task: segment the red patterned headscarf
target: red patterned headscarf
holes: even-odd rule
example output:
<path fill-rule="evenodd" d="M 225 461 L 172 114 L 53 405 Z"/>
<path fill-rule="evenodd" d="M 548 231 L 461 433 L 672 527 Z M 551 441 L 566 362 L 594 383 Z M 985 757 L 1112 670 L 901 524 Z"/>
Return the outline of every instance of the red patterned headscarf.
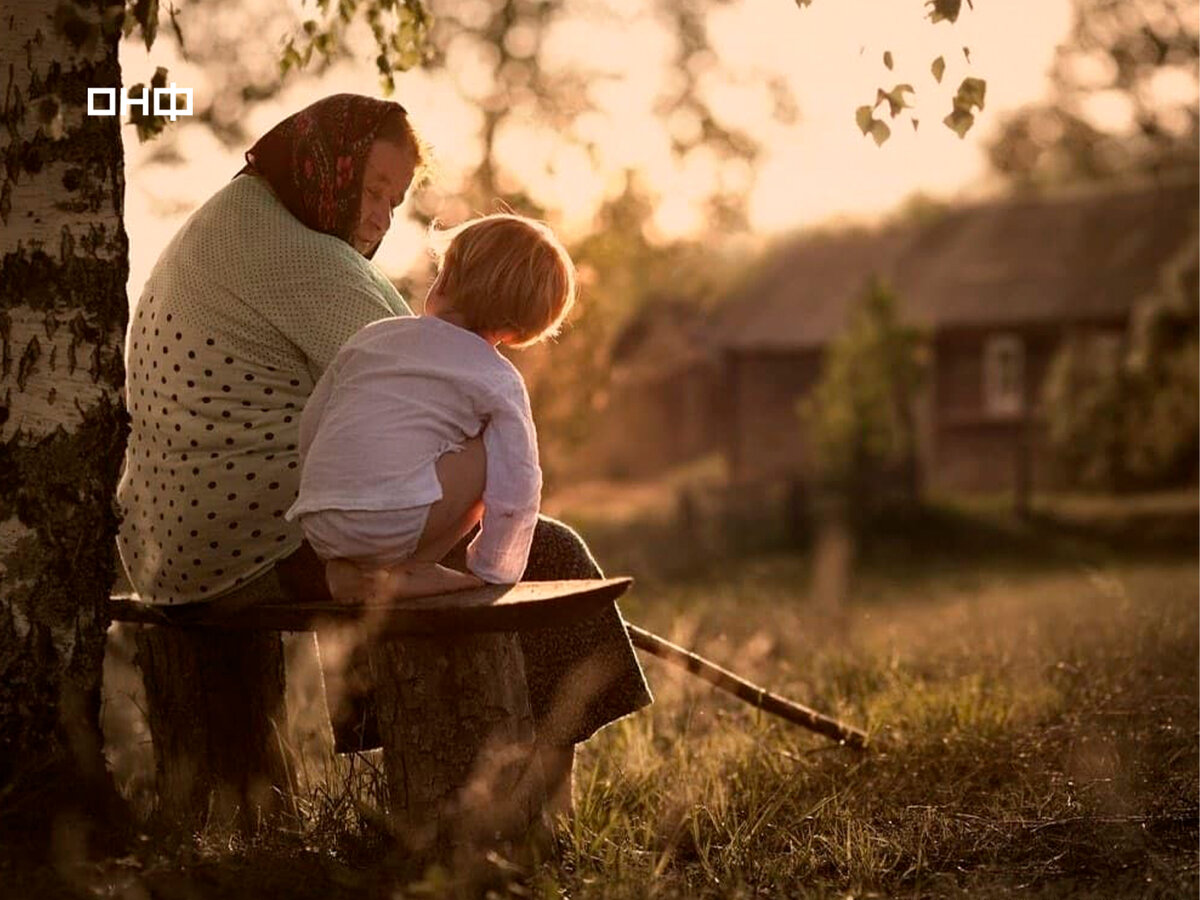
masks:
<path fill-rule="evenodd" d="M 335 236 L 349 243 L 358 220 L 366 158 L 377 134 L 388 115 L 396 112 L 406 115 L 401 104 L 343 92 L 318 101 L 283 120 L 264 135 L 244 154 L 247 164 L 236 175 L 255 174 L 266 179 L 289 211 L 310 229 Z M 369 260 L 378 248 L 377 242 L 365 255 Z"/>

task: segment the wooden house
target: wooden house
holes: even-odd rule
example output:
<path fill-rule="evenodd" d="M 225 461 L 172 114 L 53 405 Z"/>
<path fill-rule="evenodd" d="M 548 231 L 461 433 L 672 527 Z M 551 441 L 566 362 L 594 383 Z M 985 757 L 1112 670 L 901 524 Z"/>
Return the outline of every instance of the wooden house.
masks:
<path fill-rule="evenodd" d="M 1049 461 L 1039 400 L 1050 363 L 1067 335 L 1080 335 L 1096 352 L 1117 360 L 1136 304 L 1160 288 L 1164 270 L 1184 259 L 1186 289 L 1194 292 L 1198 197 L 1195 171 L 1175 178 L 1117 188 L 1077 190 L 1052 196 L 1023 196 L 948 210 L 925 219 L 874 230 L 804 236 L 779 249 L 728 303 L 718 338 L 723 360 L 722 423 L 732 477 L 739 482 L 797 479 L 804 468 L 805 441 L 796 405 L 819 378 L 823 349 L 847 322 L 847 313 L 874 275 L 883 278 L 895 292 L 902 319 L 925 330 L 931 351 L 928 386 L 919 403 L 919 465 L 925 485 L 950 491 L 989 491 L 1025 486 L 1049 488 L 1061 480 Z"/>

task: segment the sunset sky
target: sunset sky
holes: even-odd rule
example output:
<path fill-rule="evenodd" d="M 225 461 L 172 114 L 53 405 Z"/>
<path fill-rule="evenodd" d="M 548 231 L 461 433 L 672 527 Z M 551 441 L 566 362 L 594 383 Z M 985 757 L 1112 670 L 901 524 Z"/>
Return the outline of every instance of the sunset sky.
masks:
<path fill-rule="evenodd" d="M 586 232 L 598 203 L 621 188 L 624 168 L 636 167 L 655 196 L 654 233 L 663 238 L 689 234 L 700 224 L 700 191 L 715 179 L 748 193 L 752 227 L 763 238 L 834 219 L 868 219 L 888 211 L 916 192 L 944 198 L 980 196 L 998 187 L 988 175 L 982 147 L 1004 113 L 1045 96 L 1054 50 L 1070 28 L 1070 0 L 976 0 L 955 25 L 928 23 L 919 0 L 817 0 L 803 10 L 790 0 L 745 0 L 712 6 L 709 22 L 718 64 L 705 87 L 716 116 L 755 135 L 767 148 L 757 172 L 694 151 L 682 165 L 670 155 L 670 131 L 690 124 L 656 114 L 653 108 L 670 71 L 671 34 L 648 18 L 640 0 L 607 0 L 602 4 L 579 4 L 581 11 L 556 29 L 548 46 L 552 58 L 583 60 L 607 72 L 592 93 L 605 111 L 577 122 L 576 132 L 597 144 L 597 164 L 580 148 L 537 129 L 511 129 L 500 142 L 501 162 L 531 196 L 558 212 L 553 220 L 570 238 Z M 231 177 L 241 164 L 241 151 L 228 151 L 201 126 L 188 125 L 177 132 L 182 165 L 172 166 L 147 161 L 156 145 L 139 146 L 132 128 L 126 126 L 126 222 L 131 244 L 130 298 L 134 303 L 158 254 L 187 215 Z M 398 76 L 396 93 L 436 152 L 442 179 L 449 186 L 478 158 L 477 111 L 462 97 L 488 88 L 483 63 L 457 66 L 452 77 L 417 71 Z M 351 39 L 363 42 L 362 64 L 340 66 L 322 79 L 292 83 L 278 99 L 259 104 L 249 113 L 248 132 L 259 136 L 283 117 L 326 94 L 348 90 L 380 96 L 364 25 Z M 898 119 L 891 140 L 880 149 L 854 125 L 854 108 L 874 100 L 876 89 L 902 82 L 914 84 L 919 131 Z M 160 40 L 148 55 L 142 44 L 127 39 L 121 53 L 126 84 L 147 80 L 155 65 L 167 66 L 176 85 L 192 87 L 201 103 L 212 76 L 176 58 L 170 41 Z M 966 74 L 987 79 L 987 108 L 964 141 L 942 125 L 954 89 Z M 425 249 L 421 229 L 402 215 L 374 259 L 390 276 L 401 276 L 420 263 Z M 773 120 L 761 84 L 769 74 L 785 78 L 796 99 L 796 121 L 785 125 Z M 928 65 L 939 54 L 948 62 L 942 85 L 935 84 Z M 284 0 L 300 18 L 314 15 L 314 5 Z M 881 60 L 886 49 L 894 54 L 890 73 Z"/>

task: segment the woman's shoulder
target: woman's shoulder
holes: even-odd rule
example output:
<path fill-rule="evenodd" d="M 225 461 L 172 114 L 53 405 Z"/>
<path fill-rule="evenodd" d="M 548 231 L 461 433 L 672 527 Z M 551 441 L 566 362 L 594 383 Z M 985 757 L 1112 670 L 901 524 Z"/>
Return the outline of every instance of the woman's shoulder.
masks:
<path fill-rule="evenodd" d="M 198 232 L 228 249 L 222 256 L 231 277 L 241 268 L 247 276 L 264 272 L 278 289 L 290 290 L 300 287 L 317 293 L 344 296 L 347 291 L 362 291 L 380 299 L 395 313 L 408 312 L 403 299 L 381 272 L 346 242 L 334 236 L 314 231 L 295 218 L 262 178 L 251 175 L 239 175 L 218 191 L 198 214 L 204 217 Z"/>
<path fill-rule="evenodd" d="M 280 254 L 288 258 L 289 266 L 283 274 L 294 276 L 320 276 L 331 271 L 361 270 L 368 262 L 348 244 L 336 237 L 312 230 L 298 220 L 276 196 L 266 181 L 254 175 L 243 174 L 236 177 L 216 192 L 200 211 L 208 214 L 214 224 L 260 255 Z"/>
<path fill-rule="evenodd" d="M 269 209 L 271 218 L 276 223 L 275 238 L 281 243 L 303 247 L 308 252 L 308 256 L 297 261 L 302 265 L 308 264 L 309 268 L 326 272 L 329 261 L 357 270 L 370 268 L 368 261 L 351 246 L 336 236 L 313 230 L 296 218 L 273 193 L 262 179 L 249 179 L 259 183 L 257 187 L 258 200 Z"/>

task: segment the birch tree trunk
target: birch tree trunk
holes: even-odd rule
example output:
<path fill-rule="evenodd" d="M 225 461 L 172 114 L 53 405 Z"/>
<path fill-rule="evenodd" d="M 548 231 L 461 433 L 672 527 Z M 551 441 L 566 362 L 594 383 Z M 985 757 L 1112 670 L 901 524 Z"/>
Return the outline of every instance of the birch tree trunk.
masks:
<path fill-rule="evenodd" d="M 0 823 L 6 833 L 19 829 L 29 837 L 114 810 L 115 795 L 103 761 L 98 715 L 106 620 L 104 604 L 112 582 L 116 520 L 113 503 L 127 429 L 121 394 L 124 377 L 122 343 L 127 320 L 128 243 L 122 220 L 124 177 L 119 118 L 86 116 L 88 87 L 121 88 L 117 44 L 120 34 L 119 2 L 101 26 L 106 0 L 57 4 L 36 0 L 5 0 L 0 17 L 0 156 L 4 163 L 0 185 Z M 75 832 L 73 846 L 86 845 Z"/>

